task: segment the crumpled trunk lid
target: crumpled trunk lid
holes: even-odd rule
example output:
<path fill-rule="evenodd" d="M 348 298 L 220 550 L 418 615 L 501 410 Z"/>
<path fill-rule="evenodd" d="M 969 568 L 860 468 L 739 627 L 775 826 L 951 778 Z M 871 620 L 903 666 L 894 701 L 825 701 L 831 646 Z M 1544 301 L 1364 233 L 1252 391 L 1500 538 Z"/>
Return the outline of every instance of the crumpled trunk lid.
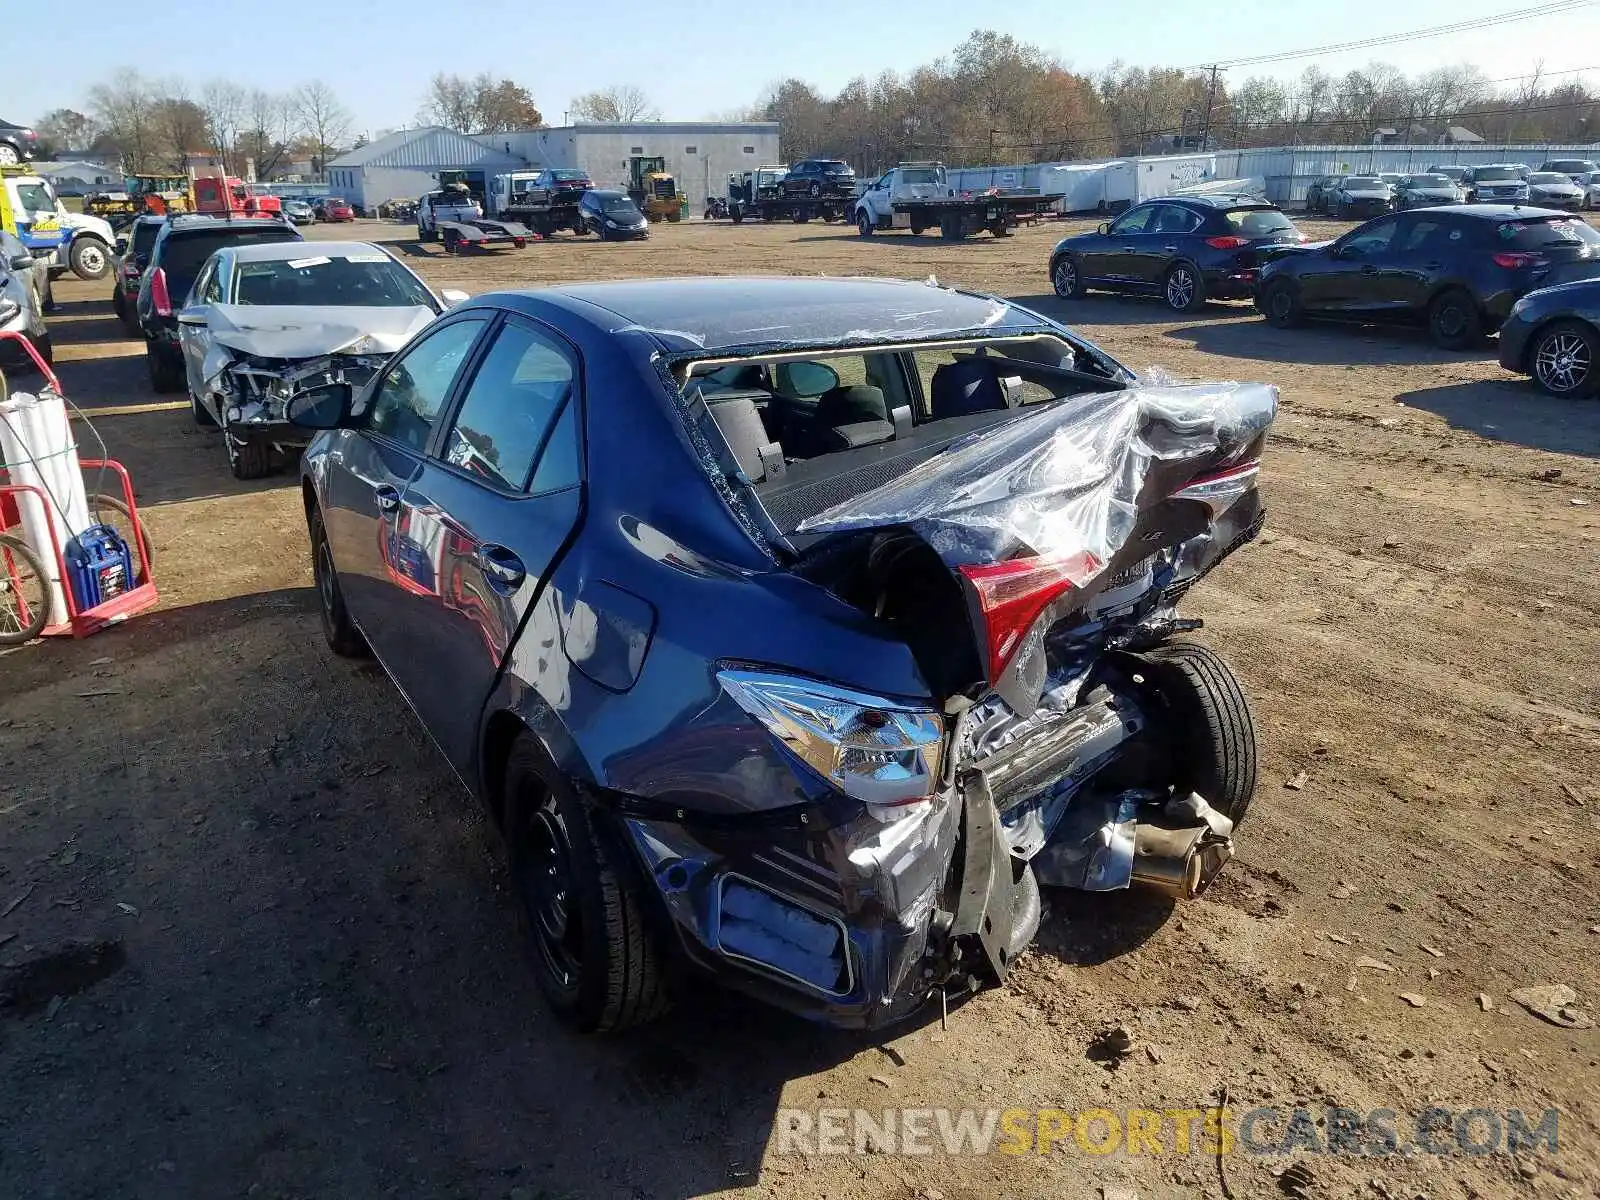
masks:
<path fill-rule="evenodd" d="M 896 527 L 911 529 L 963 583 L 969 600 L 969 622 L 990 687 L 1023 716 L 1034 709 L 1046 680 L 1043 631 L 1100 587 L 1128 583 L 1120 577 L 1157 550 L 1191 542 L 1218 558 L 1232 547 L 1207 536 L 1210 517 L 1254 486 L 1256 458 L 1277 406 L 1277 389 L 1263 384 L 1221 383 L 1132 389 L 1070 397 L 962 439 L 896 478 L 797 522 L 799 534 L 833 534 Z M 1179 493 L 1199 502 L 1196 512 L 1179 521 L 1159 512 L 1160 527 L 1152 527 L 1151 514 Z M 996 642 L 993 614 L 1006 609 L 1007 643 Z"/>

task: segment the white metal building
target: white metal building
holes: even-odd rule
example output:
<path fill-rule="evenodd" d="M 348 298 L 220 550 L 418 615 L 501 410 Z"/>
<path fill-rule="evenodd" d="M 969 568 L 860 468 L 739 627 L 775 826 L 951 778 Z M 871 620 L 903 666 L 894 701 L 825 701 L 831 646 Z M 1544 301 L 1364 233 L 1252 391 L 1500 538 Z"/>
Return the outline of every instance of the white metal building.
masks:
<path fill-rule="evenodd" d="M 326 174 L 329 194 L 343 197 L 364 212 L 388 201 L 401 198 L 416 198 L 437 187 L 439 170 L 462 170 L 486 175 L 526 168 L 523 160 L 493 147 L 490 143 L 438 126 L 398 131 L 329 162 Z"/>
<path fill-rule="evenodd" d="M 729 175 L 779 161 L 779 125 L 775 122 L 726 123 L 706 122 L 646 122 L 625 124 L 581 124 L 494 136 L 484 139 L 527 161 L 532 168 L 579 168 L 585 170 L 597 186 L 621 186 L 627 183 L 631 158 L 660 156 L 695 210 L 707 196 L 725 195 Z"/>
<path fill-rule="evenodd" d="M 585 124 L 490 135 L 466 135 L 438 126 L 398 131 L 329 162 L 326 175 L 329 192 L 366 211 L 395 198 L 415 198 L 436 187 L 439 170 L 467 171 L 469 183 L 482 188 L 488 176 L 509 171 L 564 167 L 584 169 L 599 187 L 625 185 L 633 157 L 661 157 L 695 209 L 706 196 L 725 194 L 729 175 L 776 162 L 780 147 L 778 123 L 651 122 L 631 124 Z"/>

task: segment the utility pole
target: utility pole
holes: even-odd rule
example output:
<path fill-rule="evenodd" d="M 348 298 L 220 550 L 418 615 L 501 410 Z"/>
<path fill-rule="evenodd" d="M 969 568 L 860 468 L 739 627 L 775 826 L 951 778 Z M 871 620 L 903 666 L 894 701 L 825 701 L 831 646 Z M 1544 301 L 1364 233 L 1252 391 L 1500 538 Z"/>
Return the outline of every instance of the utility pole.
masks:
<path fill-rule="evenodd" d="M 1208 147 L 1214 104 L 1218 83 L 1219 72 L 1224 69 L 1215 64 L 1209 67 L 1210 79 L 1201 139 L 1200 151 L 1206 152 Z"/>

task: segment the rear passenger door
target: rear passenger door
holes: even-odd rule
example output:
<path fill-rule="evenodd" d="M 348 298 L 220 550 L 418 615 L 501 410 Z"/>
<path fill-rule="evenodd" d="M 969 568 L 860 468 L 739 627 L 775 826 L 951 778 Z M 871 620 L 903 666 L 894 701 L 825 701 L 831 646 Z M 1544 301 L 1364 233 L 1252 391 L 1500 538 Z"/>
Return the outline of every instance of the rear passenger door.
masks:
<path fill-rule="evenodd" d="M 417 472 L 402 491 L 397 520 L 413 543 L 427 547 L 436 566 L 432 591 L 405 589 L 397 598 L 404 645 L 385 663 L 462 777 L 471 778 L 482 706 L 493 687 L 517 631 L 577 525 L 581 509 L 582 448 L 581 371 L 577 350 L 552 330 L 519 316 L 507 316 L 479 353 Z"/>
<path fill-rule="evenodd" d="M 1153 289 L 1159 286 L 1172 264 L 1189 253 L 1188 237 L 1198 226 L 1201 219 L 1197 214 L 1176 204 L 1157 204 L 1150 220 L 1147 234 L 1139 240 L 1140 249 L 1133 262 L 1133 271 L 1137 282 L 1142 286 Z"/>

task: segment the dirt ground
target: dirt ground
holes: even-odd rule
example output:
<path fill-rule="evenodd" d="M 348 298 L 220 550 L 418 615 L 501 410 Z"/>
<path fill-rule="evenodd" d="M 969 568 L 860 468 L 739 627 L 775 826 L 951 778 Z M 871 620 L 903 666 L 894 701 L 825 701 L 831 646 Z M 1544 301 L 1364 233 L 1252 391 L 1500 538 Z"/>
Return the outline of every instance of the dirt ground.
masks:
<path fill-rule="evenodd" d="M 224 1197 L 672 1198 L 705 1195 L 973 1200 L 990 1197 L 1592 1197 L 1600 1193 L 1600 1036 L 1539 1020 L 1508 997 L 1526 985 L 1568 984 L 1591 1015 L 1600 1007 L 1600 403 L 1555 403 L 1498 369 L 1492 353 L 1448 354 L 1410 333 L 1341 327 L 1275 332 L 1238 304 L 1179 319 L 1152 302 L 1050 296 L 1045 261 L 1066 223 L 955 245 L 897 235 L 863 241 L 842 226 L 701 226 L 697 221 L 624 246 L 562 240 L 491 258 L 454 259 L 406 246 L 429 283 L 477 290 L 591 278 L 732 272 L 924 276 L 1017 297 L 1090 336 L 1137 370 L 1276 383 L 1283 403 L 1264 472 L 1268 532 L 1199 587 L 1186 606 L 1248 684 L 1265 753 L 1262 785 L 1232 864 L 1206 898 L 1179 908 L 1130 895 L 1050 894 L 1043 932 L 1008 984 L 874 1046 L 708 991 L 652 1028 L 609 1040 L 572 1036 L 549 1018 L 519 957 L 496 839 L 380 671 L 331 659 L 317 625 L 300 507 L 290 476 L 246 486 L 231 479 L 218 438 L 146 385 L 140 345 L 121 338 L 101 285 L 61 283 L 54 326 L 63 383 L 135 478 L 158 551 L 160 609 L 82 643 L 35 643 L 0 656 L 0 1119 L 0 1197 Z M 1071 1135 L 1045 1154 L 782 1153 L 771 1127 L 779 1108 L 1206 1109 L 1225 1091 L 1233 1122 L 1253 1107 L 1392 1109 L 1404 1144 L 1423 1108 L 1560 1111 L 1555 1151 L 1373 1155 L 1180 1152 L 1170 1128 L 1156 1152 L 1091 1154 Z M 1102 1034 L 1122 1025 L 1133 1053 L 1105 1061 Z M 353 234 L 398 241 L 405 229 L 362 221 Z M 1282 1142 L 1282 1123 L 1257 1127 L 1256 1142 Z"/>

